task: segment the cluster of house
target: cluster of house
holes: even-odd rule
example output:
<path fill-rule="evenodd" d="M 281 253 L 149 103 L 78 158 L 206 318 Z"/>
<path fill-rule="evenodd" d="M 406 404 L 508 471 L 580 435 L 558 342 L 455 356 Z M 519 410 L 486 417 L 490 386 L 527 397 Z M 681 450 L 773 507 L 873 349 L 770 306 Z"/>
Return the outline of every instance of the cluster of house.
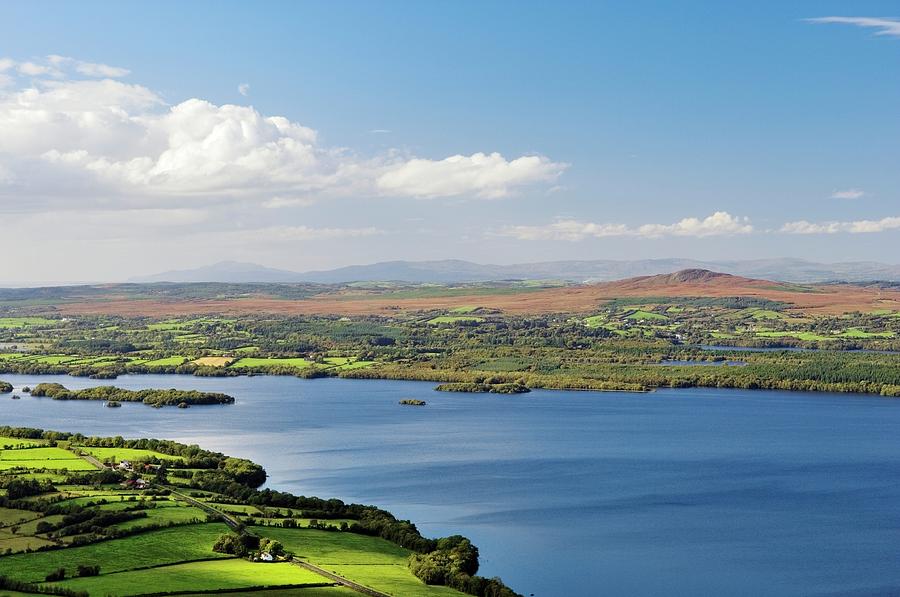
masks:
<path fill-rule="evenodd" d="M 136 479 L 128 479 L 121 483 L 121 487 L 128 489 L 136 489 L 141 490 L 146 489 L 150 487 L 150 483 L 142 478 Z"/>

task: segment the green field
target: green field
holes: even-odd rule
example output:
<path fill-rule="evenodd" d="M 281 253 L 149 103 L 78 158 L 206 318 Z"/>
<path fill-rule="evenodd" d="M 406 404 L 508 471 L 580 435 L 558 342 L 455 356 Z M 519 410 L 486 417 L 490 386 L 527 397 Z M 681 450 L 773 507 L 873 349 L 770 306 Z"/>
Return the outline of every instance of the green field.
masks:
<path fill-rule="evenodd" d="M 665 321 L 669 319 L 664 315 L 648 311 L 638 310 L 633 312 L 626 316 L 626 319 L 643 321 L 644 320 L 658 320 Z"/>
<path fill-rule="evenodd" d="M 394 544 L 380 538 L 348 533 L 339 533 L 316 530 L 267 528 L 264 534 L 282 542 L 287 550 L 294 552 L 295 556 L 330 571 L 334 571 L 344 577 L 377 590 L 404 597 L 425 597 L 461 594 L 445 587 L 426 585 L 412 574 L 407 567 L 407 560 L 410 552 Z"/>
<path fill-rule="evenodd" d="M 35 440 L 22 438 L 4 437 L 0 436 L 0 450 L 10 448 L 18 448 L 34 446 L 39 446 L 45 443 L 41 440 Z"/>
<path fill-rule="evenodd" d="M 427 323 L 432 325 L 443 324 L 466 323 L 481 323 L 485 321 L 485 318 L 474 316 L 437 316 L 427 321 Z"/>
<path fill-rule="evenodd" d="M 234 589 L 264 586 L 321 585 L 331 583 L 324 577 L 289 563 L 256 563 L 241 559 L 228 559 L 177 564 L 154 568 L 109 574 L 93 577 L 71 579 L 54 585 L 95 594 L 136 595 L 147 592 L 150 586 L 154 592 L 175 592 L 203 590 L 208 591 Z"/>
<path fill-rule="evenodd" d="M 77 458 L 72 452 L 56 447 L 26 447 L 28 448 L 8 449 L 0 450 L 0 461 L 9 460 L 64 460 Z"/>
<path fill-rule="evenodd" d="M 0 575 L 28 582 L 42 582 L 47 574 L 61 567 L 72 570 L 79 564 L 101 564 L 102 572 L 109 573 L 150 566 L 156 566 L 209 558 L 226 557 L 211 550 L 217 537 L 229 529 L 222 523 L 208 523 L 159 530 L 93 544 L 65 549 L 24 554 L 16 554 L 0 558 Z"/>
<path fill-rule="evenodd" d="M 40 514 L 27 510 L 23 510 L 8 508 L 0 508 L 0 527 L 4 527 L 17 524 L 22 522 L 31 520 L 40 517 Z"/>
<path fill-rule="evenodd" d="M 285 588 L 254 591 L 230 591 L 227 593 L 228 597 L 359 597 L 359 593 L 349 588 L 337 586 L 323 587 L 295 588 L 291 589 Z M 207 597 L 208 594 L 191 593 L 189 594 L 179 594 L 183 597 Z"/>
<path fill-rule="evenodd" d="M 129 448 L 113 448 L 86 446 L 76 446 L 77 450 L 93 456 L 99 460 L 105 462 L 119 462 L 126 460 L 137 462 L 156 458 L 160 460 L 177 461 L 183 461 L 182 457 L 149 450 Z"/>
<path fill-rule="evenodd" d="M 26 469 L 45 469 L 50 470 L 83 471 L 96 470 L 96 467 L 85 460 L 77 457 L 73 457 L 66 459 L 38 460 L 37 459 L 23 460 L 0 460 L 0 471 L 6 471 L 17 468 Z"/>
<path fill-rule="evenodd" d="M 0 317 L 0 328 L 22 328 L 38 326 L 45 326 L 58 325 L 61 323 L 59 320 L 43 318 L 44 317 Z"/>
<path fill-rule="evenodd" d="M 250 368 L 259 368 L 284 367 L 301 369 L 313 366 L 314 363 L 304 358 L 261 358 L 246 357 L 238 359 L 228 367 L 233 369 Z"/>
<path fill-rule="evenodd" d="M 150 368 L 161 367 L 169 367 L 182 365 L 187 359 L 187 357 L 179 356 L 172 356 L 170 357 L 163 358 L 142 362 L 143 366 Z"/>

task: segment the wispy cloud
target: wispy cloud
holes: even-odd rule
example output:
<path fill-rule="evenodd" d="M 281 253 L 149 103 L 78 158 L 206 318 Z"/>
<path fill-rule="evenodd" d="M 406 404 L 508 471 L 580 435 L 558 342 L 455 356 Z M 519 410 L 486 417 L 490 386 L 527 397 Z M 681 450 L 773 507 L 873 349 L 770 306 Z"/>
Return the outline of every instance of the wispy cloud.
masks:
<path fill-rule="evenodd" d="M 807 22 L 821 24 L 846 24 L 866 28 L 872 28 L 876 30 L 874 35 L 900 37 L 900 18 L 890 17 L 858 17 L 836 16 L 826 16 L 806 19 Z"/>
<path fill-rule="evenodd" d="M 839 190 L 834 190 L 830 197 L 834 199 L 853 200 L 861 198 L 866 194 L 863 190 L 852 188 L 853 189 Z"/>
<path fill-rule="evenodd" d="M 237 88 L 240 95 L 245 96 L 245 97 L 249 95 L 250 87 L 251 86 L 247 83 L 240 83 Z"/>
<path fill-rule="evenodd" d="M 313 205 L 314 201 L 312 199 L 304 197 L 283 197 L 277 196 L 266 201 L 261 205 L 267 209 L 279 209 L 291 207 L 307 207 Z"/>
<path fill-rule="evenodd" d="M 815 223 L 804 220 L 797 221 L 784 224 L 780 231 L 789 234 L 826 234 L 849 233 L 853 234 L 886 232 L 885 231 L 900 229 L 900 217 L 886 217 L 879 220 L 838 221 Z"/>
<path fill-rule="evenodd" d="M 733 216 L 727 212 L 720 211 L 701 219 L 693 217 L 685 218 L 671 224 L 645 224 L 634 227 L 618 223 L 602 223 L 586 222 L 573 219 L 560 219 L 550 224 L 539 226 L 506 226 L 495 234 L 524 240 L 557 240 L 575 242 L 591 238 L 624 237 L 657 238 L 669 236 L 688 237 L 703 237 L 745 234 L 751 233 L 754 229 L 747 218 Z"/>
<path fill-rule="evenodd" d="M 247 243 L 260 242 L 264 243 L 279 242 L 291 242 L 355 238 L 382 235 L 386 232 L 376 227 L 354 228 L 335 228 L 329 227 L 321 228 L 302 225 L 298 226 L 272 226 L 263 228 L 237 231 L 232 232 L 228 235 L 237 242 Z"/>

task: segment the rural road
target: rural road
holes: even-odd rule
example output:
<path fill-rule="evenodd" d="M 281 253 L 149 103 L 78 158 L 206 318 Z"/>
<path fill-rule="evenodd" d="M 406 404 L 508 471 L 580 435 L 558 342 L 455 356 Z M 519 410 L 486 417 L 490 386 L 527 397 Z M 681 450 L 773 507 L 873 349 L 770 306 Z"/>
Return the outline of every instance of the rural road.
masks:
<path fill-rule="evenodd" d="M 373 597 L 391 597 L 391 596 L 354 582 L 309 563 L 293 557 L 292 563 L 313 572 L 323 576 L 341 585 L 368 596 Z"/>

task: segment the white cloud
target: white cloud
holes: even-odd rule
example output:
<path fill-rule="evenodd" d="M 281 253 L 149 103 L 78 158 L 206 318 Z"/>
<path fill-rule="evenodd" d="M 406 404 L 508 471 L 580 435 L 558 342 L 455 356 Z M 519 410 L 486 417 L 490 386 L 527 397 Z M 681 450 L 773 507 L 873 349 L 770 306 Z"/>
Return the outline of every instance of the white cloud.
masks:
<path fill-rule="evenodd" d="M 824 24 L 847 24 L 865 28 L 872 28 L 876 29 L 875 35 L 891 36 L 900 37 L 900 19 L 887 17 L 854 17 L 832 16 L 805 19 L 809 22 Z"/>
<path fill-rule="evenodd" d="M 862 220 L 854 221 L 813 223 L 805 220 L 790 222 L 783 225 L 780 231 L 789 234 L 825 234 L 848 233 L 856 234 L 863 233 L 875 233 L 900 229 L 900 217 L 886 217 L 879 220 Z"/>
<path fill-rule="evenodd" d="M 852 200 L 858 199 L 865 196 L 865 192 L 859 189 L 852 188 L 854 189 L 840 190 L 836 190 L 831 194 L 831 198 L 837 199 Z"/>
<path fill-rule="evenodd" d="M 21 63 L 46 76 L 0 94 L 0 168 L 10 173 L 5 186 L 0 182 L 0 210 L 6 196 L 19 207 L 44 200 L 64 201 L 66 197 L 91 197 L 98 201 L 121 201 L 129 207 L 153 207 L 153 202 L 174 198 L 210 197 L 225 200 L 254 200 L 274 208 L 288 205 L 271 197 L 302 197 L 306 200 L 338 196 L 448 197 L 461 195 L 485 198 L 504 197 L 527 185 L 553 182 L 567 166 L 540 156 L 526 156 L 508 160 L 499 154 L 456 155 L 442 160 L 403 157 L 394 151 L 366 159 L 346 149 L 322 146 L 315 130 L 280 116 L 265 116 L 250 106 L 216 105 L 196 97 L 172 105 L 148 88 L 112 79 L 128 71 L 51 54 L 45 64 Z M 56 78 L 57 69 L 106 78 Z"/>
<path fill-rule="evenodd" d="M 238 85 L 238 91 L 240 95 L 245 96 L 245 97 L 249 95 L 250 87 L 250 85 L 246 83 L 242 83 Z"/>
<path fill-rule="evenodd" d="M 35 63 L 30 61 L 17 64 L 17 69 L 21 74 L 31 76 L 37 76 L 42 75 L 55 74 L 55 69 L 49 66 Z"/>
<path fill-rule="evenodd" d="M 65 56 L 51 54 L 46 57 L 47 62 L 60 71 L 68 69 L 73 69 L 76 73 L 93 78 L 120 78 L 126 76 L 131 72 L 127 69 L 108 65 L 100 63 L 94 63 L 77 60 L 73 58 Z M 58 76 L 61 76 L 61 72 L 57 72 Z"/>
<path fill-rule="evenodd" d="M 745 234 L 753 232 L 753 228 L 747 218 L 735 217 L 721 210 L 703 219 L 695 218 L 685 218 L 673 224 L 646 224 L 631 228 L 625 224 L 584 222 L 572 219 L 561 219 L 545 226 L 508 226 L 501 229 L 497 234 L 524 240 L 547 240 L 580 241 L 587 238 L 628 237 L 657 238 L 667 236 L 700 237 Z"/>
<path fill-rule="evenodd" d="M 553 182 L 566 169 L 567 165 L 553 162 L 542 156 L 526 156 L 508 161 L 498 153 L 475 153 L 470 156 L 456 155 L 441 160 L 413 159 L 390 168 L 378 178 L 377 185 L 384 192 L 407 196 L 426 198 L 442 197 L 469 194 L 484 198 L 498 198 L 508 196 L 516 187 L 528 184 Z"/>
<path fill-rule="evenodd" d="M 693 217 L 683 219 L 674 224 L 668 225 L 648 224 L 640 227 L 639 231 L 642 236 L 664 236 L 668 235 L 701 237 L 721 235 L 746 234 L 752 232 L 753 228 L 746 217 L 735 217 L 724 211 L 719 211 L 701 220 Z"/>
<path fill-rule="evenodd" d="M 101 78 L 118 78 L 126 76 L 131 73 L 128 69 L 96 63 L 82 62 L 77 62 L 75 67 L 76 71 L 86 76 Z"/>
<path fill-rule="evenodd" d="M 392 132 L 391 130 L 387 129 L 373 129 L 368 132 L 371 134 L 388 134 Z"/>
<path fill-rule="evenodd" d="M 269 209 L 278 209 L 292 207 L 308 207 L 314 203 L 313 199 L 305 198 L 277 197 L 273 197 L 262 204 L 263 207 Z"/>
<path fill-rule="evenodd" d="M 4 72 L 11 69 L 15 66 L 16 62 L 9 58 L 0 58 L 0 73 Z"/>

